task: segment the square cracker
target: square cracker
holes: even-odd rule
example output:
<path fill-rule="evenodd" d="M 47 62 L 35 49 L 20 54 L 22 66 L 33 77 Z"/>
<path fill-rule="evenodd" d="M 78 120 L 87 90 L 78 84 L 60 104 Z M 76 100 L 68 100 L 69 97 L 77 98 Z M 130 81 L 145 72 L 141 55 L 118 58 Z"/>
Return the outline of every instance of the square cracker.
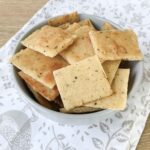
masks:
<path fill-rule="evenodd" d="M 60 25 L 59 28 L 64 29 L 64 30 L 68 28 L 68 26 L 69 28 L 71 24 L 70 23 L 67 23 Z"/>
<path fill-rule="evenodd" d="M 92 23 L 90 19 L 84 19 L 86 20 L 82 20 L 79 22 L 77 23 L 81 26 L 85 26 L 86 25 L 94 29 L 95 29 L 95 28 Z"/>
<path fill-rule="evenodd" d="M 68 25 L 70 24 L 65 24 L 59 27 L 65 28 L 63 29 L 67 29 L 65 30 L 69 33 L 73 33 L 72 34 L 81 27 L 86 26 L 87 26 L 91 29 L 94 29 L 95 31 L 95 29 L 90 20 L 88 19 L 84 20 L 83 20 L 77 23 L 75 23 Z M 84 33 L 80 32 L 82 33 L 78 32 L 78 31 L 76 32 L 81 34 L 78 35 L 82 35 Z M 87 30 L 84 31 L 87 32 Z"/>
<path fill-rule="evenodd" d="M 22 44 L 27 47 L 34 50 L 39 52 L 45 55 L 46 56 L 53 57 L 57 55 L 57 54 L 65 49 L 73 43 L 76 37 L 75 36 L 68 33 L 64 30 L 63 29 L 49 26 L 45 25 L 47 26 L 42 27 L 41 29 L 37 30 L 30 35 L 22 41 Z"/>
<path fill-rule="evenodd" d="M 69 14 L 67 14 L 53 18 L 48 21 L 48 23 L 50 26 L 54 26 L 57 27 L 66 23 L 71 23 L 78 22 L 80 20 L 79 16 L 77 12 L 73 12 Z"/>
<path fill-rule="evenodd" d="M 60 110 L 59 108 L 60 112 L 67 113 L 82 113 L 93 112 L 101 110 L 102 109 L 90 107 L 83 106 L 79 106 L 81 107 L 77 107 L 73 109 L 68 111 L 64 108 L 60 108 Z"/>
<path fill-rule="evenodd" d="M 24 50 L 22 50 L 16 54 L 11 58 L 11 63 L 18 68 L 28 75 L 32 77 L 34 79 L 47 87 L 51 89 L 55 86 L 55 81 L 53 75 L 53 71 L 63 67 L 67 65 L 67 63 L 61 56 L 57 56 L 53 58 L 47 57 L 43 55 L 42 54 L 27 48 Z"/>
<path fill-rule="evenodd" d="M 38 103 L 45 107 L 53 110 L 57 110 L 58 112 L 58 108 L 57 104 L 53 103 L 55 102 L 50 102 L 48 101 L 38 93 L 35 91 L 34 90 L 31 86 L 27 84 L 27 86 L 30 91 L 33 95 Z"/>
<path fill-rule="evenodd" d="M 82 26 L 79 25 L 79 23 L 74 23 L 70 25 L 69 26 L 65 31 L 71 34 L 75 34 L 73 33 Z"/>
<path fill-rule="evenodd" d="M 118 30 L 109 30 L 107 31 L 90 31 L 89 35 L 93 45 L 95 52 L 99 57 L 101 61 L 112 60 L 141 60 L 143 57 L 142 53 L 141 53 L 139 48 L 137 39 L 136 35 L 133 31 L 129 30 L 120 31 Z"/>
<path fill-rule="evenodd" d="M 114 92 L 114 94 L 110 96 L 97 100 L 97 101 L 86 104 L 85 106 L 96 108 L 106 109 L 117 110 L 124 110 L 126 106 L 127 96 L 128 85 L 129 75 L 130 70 L 128 69 L 118 69 L 117 73 L 116 74 L 115 78 L 112 84 L 112 89 Z"/>
<path fill-rule="evenodd" d="M 105 61 L 102 65 L 108 78 L 109 83 L 111 84 L 114 78 L 119 66 L 121 61 L 119 60 L 115 60 L 117 61 L 114 60 L 112 61 Z M 104 23 L 101 28 L 102 31 L 109 30 L 115 30 L 117 29 L 110 24 L 111 23 L 105 22 Z"/>
<path fill-rule="evenodd" d="M 87 20 L 83 20 L 77 23 L 69 24 L 71 25 L 64 24 L 64 26 L 67 26 L 66 31 L 70 33 L 73 33 L 81 27 L 86 26 L 87 26 L 92 29 L 95 29 L 93 25 L 89 19 L 85 19 Z M 78 32 L 76 33 L 81 33 L 78 35 L 82 35 L 84 33 L 80 32 L 82 33 Z M 85 32 L 87 32 L 86 30 Z M 60 27 L 61 27 L 61 26 L 60 25 Z"/>
<path fill-rule="evenodd" d="M 52 89 L 48 88 L 42 84 L 26 74 L 23 72 L 21 71 L 18 73 L 21 78 L 29 85 L 31 86 L 33 90 L 37 92 L 41 95 L 46 99 L 49 101 L 51 101 L 55 100 L 55 99 L 59 94 L 59 93 L 56 86 Z"/>
<path fill-rule="evenodd" d="M 62 28 L 62 29 L 68 29 L 68 28 L 71 28 L 74 33 L 74 30 L 78 29 L 79 27 L 84 26 L 86 25 L 87 26 L 91 27 L 91 28 L 95 29 L 90 19 L 83 20 L 77 23 L 73 23 L 74 24 L 66 23 L 59 26 L 60 28 Z M 75 29 L 73 30 L 73 29 Z"/>
<path fill-rule="evenodd" d="M 82 26 L 77 29 L 74 29 L 79 25 L 74 25 L 73 27 L 72 25 L 72 30 L 74 30 L 74 32 L 73 33 L 78 37 L 76 41 L 75 41 L 73 45 L 69 46 L 66 50 L 61 52 L 60 54 L 64 59 L 68 61 L 68 63 L 72 64 L 79 61 L 84 59 L 86 58 L 94 55 L 94 50 L 89 37 L 89 31 L 93 30 L 92 29 L 91 27 L 86 25 L 84 26 Z"/>
<path fill-rule="evenodd" d="M 114 30 L 117 29 L 110 24 L 111 23 L 106 22 L 105 21 L 101 28 L 102 31 L 109 30 Z"/>
<path fill-rule="evenodd" d="M 118 69 L 121 62 L 120 60 L 115 60 L 117 61 L 113 60 L 115 61 L 105 61 L 102 65 L 107 76 L 109 83 L 111 84 L 113 80 Z"/>
<path fill-rule="evenodd" d="M 71 65 L 68 66 L 61 69 L 59 69 L 53 72 L 54 73 L 54 77 L 64 105 L 64 108 L 67 110 L 73 109 L 73 108 L 84 105 L 86 103 L 94 101 L 103 97 L 104 97 L 108 96 L 112 94 L 112 91 L 109 83 L 106 77 L 105 73 L 101 64 L 97 56 L 93 56 L 88 58 Z"/>

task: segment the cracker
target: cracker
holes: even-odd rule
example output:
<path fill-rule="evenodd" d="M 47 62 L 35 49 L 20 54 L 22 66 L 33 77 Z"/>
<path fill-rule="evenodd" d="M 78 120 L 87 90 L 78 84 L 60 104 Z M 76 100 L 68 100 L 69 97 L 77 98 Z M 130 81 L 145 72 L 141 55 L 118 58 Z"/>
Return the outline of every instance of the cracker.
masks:
<path fill-rule="evenodd" d="M 54 103 L 51 102 L 51 103 L 48 101 L 38 93 L 35 91 L 34 90 L 31 86 L 27 84 L 27 86 L 37 101 L 38 103 L 47 108 L 54 110 L 58 110 L 58 106 Z"/>
<path fill-rule="evenodd" d="M 89 36 L 90 34 L 91 41 L 93 45 L 95 52 L 99 57 L 101 61 L 112 60 L 132 60 L 140 60 L 144 57 L 143 56 L 139 48 L 137 38 L 135 33 L 131 30 L 126 30 L 122 31 L 116 30 L 109 30 L 107 31 L 90 31 Z"/>
<path fill-rule="evenodd" d="M 63 29 L 67 29 L 70 25 L 70 23 L 66 23 L 59 26 L 59 27 Z"/>
<path fill-rule="evenodd" d="M 74 34 L 75 31 L 81 27 L 79 24 L 80 23 L 74 23 L 70 25 L 65 31 L 69 33 Z"/>
<path fill-rule="evenodd" d="M 24 50 L 22 50 L 16 54 L 11 58 L 11 63 L 18 68 L 31 77 L 45 86 L 51 89 L 55 86 L 55 81 L 53 75 L 53 71 L 63 67 L 67 65 L 67 63 L 61 56 L 57 56 L 53 58 L 47 57 L 43 55 L 42 54 L 27 48 Z"/>
<path fill-rule="evenodd" d="M 86 26 L 79 27 L 79 29 L 75 29 L 74 33 L 77 37 L 78 36 L 77 40 L 75 41 L 73 45 L 69 46 L 66 50 L 60 53 L 61 56 L 71 64 L 72 64 L 79 61 L 84 59 L 86 58 L 94 55 L 94 50 L 89 37 L 89 34 L 88 34 L 91 29 L 92 31 L 92 28 L 86 25 Z"/>
<path fill-rule="evenodd" d="M 74 31 L 74 34 L 79 38 L 83 38 L 85 36 L 89 37 L 89 33 L 90 31 L 94 31 L 96 30 L 87 25 L 83 25 L 85 26 L 80 26 L 80 28 L 78 28 L 78 29 Z M 90 38 L 89 39 L 90 41 Z"/>
<path fill-rule="evenodd" d="M 77 23 L 76 22 L 67 26 L 69 27 L 65 29 L 67 30 L 66 31 L 70 33 L 73 33 L 78 29 L 83 26 L 87 26 L 91 28 L 91 29 L 95 29 L 90 20 L 88 19 L 84 20 L 83 20 Z"/>
<path fill-rule="evenodd" d="M 91 29 L 95 30 L 94 26 L 93 25 L 89 19 L 85 19 L 87 20 L 83 20 L 77 23 L 70 24 L 68 27 L 67 29 L 66 27 L 66 31 L 70 33 L 73 33 L 81 27 L 86 26 L 87 26 Z M 77 33 L 79 33 L 78 30 Z M 83 33 L 79 34 L 82 35 L 82 34 Z M 87 32 L 86 30 L 85 32 Z"/>
<path fill-rule="evenodd" d="M 105 74 L 102 66 L 97 56 L 93 56 L 88 58 L 81 61 L 58 70 L 54 71 L 54 77 L 63 102 L 65 110 L 69 110 L 79 106 L 81 106 L 86 103 L 91 102 L 104 97 L 108 96 L 112 94 L 112 91 L 109 83 Z"/>
<path fill-rule="evenodd" d="M 128 85 L 129 75 L 130 69 L 118 69 L 117 73 L 116 74 L 115 78 L 112 84 L 112 88 L 114 92 L 114 94 L 110 96 L 103 98 L 91 103 L 86 104 L 85 106 L 96 108 L 106 109 L 117 110 L 124 110 L 126 106 L 127 96 Z"/>
<path fill-rule="evenodd" d="M 68 111 L 64 108 L 60 108 L 59 111 L 65 113 L 84 113 L 93 112 L 101 110 L 102 109 L 89 107 L 83 106 L 79 106 L 81 107 L 77 107 L 73 109 Z"/>
<path fill-rule="evenodd" d="M 65 49 L 73 43 L 76 37 L 75 36 L 68 33 L 64 30 L 60 28 L 53 27 L 46 25 L 41 28 L 42 29 L 37 30 L 30 35 L 22 41 L 22 43 L 24 46 L 39 52 L 45 55 L 46 56 L 53 57 L 57 55 L 59 53 Z"/>
<path fill-rule="evenodd" d="M 82 26 L 88 26 L 94 29 L 95 29 L 90 19 L 85 19 L 87 20 L 83 20 L 77 23 L 69 24 L 71 23 L 66 23 L 59 26 L 59 27 L 63 29 L 72 30 L 73 33 L 74 31 Z"/>
<path fill-rule="evenodd" d="M 71 23 L 78 22 L 80 20 L 79 16 L 77 12 L 73 12 L 69 14 L 67 14 L 53 18 L 48 21 L 48 24 L 51 26 L 55 26 L 56 27 L 66 23 Z"/>
<path fill-rule="evenodd" d="M 102 65 L 107 76 L 109 83 L 111 84 L 113 80 L 118 69 L 121 62 L 120 60 L 115 60 L 117 61 L 113 60 L 115 61 L 105 61 Z"/>
<path fill-rule="evenodd" d="M 86 25 L 94 29 L 95 29 L 90 19 L 84 19 L 86 20 L 82 20 L 79 22 L 77 23 L 81 26 L 85 26 Z"/>
<path fill-rule="evenodd" d="M 105 22 L 104 23 L 101 28 L 102 31 L 108 30 L 112 30 L 117 29 L 110 24 L 111 23 Z"/>
<path fill-rule="evenodd" d="M 48 88 L 39 82 L 35 80 L 31 77 L 21 71 L 18 73 L 19 75 L 27 84 L 31 86 L 33 90 L 37 92 L 41 95 L 46 99 L 49 101 L 51 101 L 55 100 L 55 99 L 59 94 L 59 93 L 56 86 L 52 89 Z"/>

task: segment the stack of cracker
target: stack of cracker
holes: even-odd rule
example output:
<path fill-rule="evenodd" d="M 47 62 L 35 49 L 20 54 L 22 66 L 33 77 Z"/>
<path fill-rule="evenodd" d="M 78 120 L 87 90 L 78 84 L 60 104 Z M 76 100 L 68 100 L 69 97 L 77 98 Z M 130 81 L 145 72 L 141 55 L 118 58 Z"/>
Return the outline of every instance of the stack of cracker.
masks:
<path fill-rule="evenodd" d="M 48 24 L 37 30 L 30 35 L 21 42 L 26 48 L 21 50 L 11 58 L 11 63 L 20 70 L 18 73 L 20 77 L 24 80 L 30 90 L 38 102 L 49 109 L 58 110 L 65 113 L 84 113 L 96 111 L 103 109 L 122 110 L 126 107 L 130 69 L 119 68 L 120 63 L 125 60 L 130 61 L 141 60 L 143 57 L 138 45 L 136 34 L 131 30 L 118 30 L 108 23 L 104 23 L 101 29 L 97 30 L 89 19 L 80 21 L 80 18 L 76 11 L 73 13 L 53 18 L 48 21 Z"/>

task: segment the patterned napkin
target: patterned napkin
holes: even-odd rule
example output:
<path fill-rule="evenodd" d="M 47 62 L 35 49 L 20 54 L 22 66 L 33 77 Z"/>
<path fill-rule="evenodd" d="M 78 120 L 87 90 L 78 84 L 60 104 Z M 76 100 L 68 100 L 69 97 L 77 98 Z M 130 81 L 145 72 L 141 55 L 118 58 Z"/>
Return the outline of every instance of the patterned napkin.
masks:
<path fill-rule="evenodd" d="M 50 0 L 42 9 L 38 11 L 28 23 L 14 36 L 1 48 L 0 53 L 0 150 L 8 149 L 15 150 L 58 150 L 95 150 L 99 149 L 104 150 L 125 150 L 129 149 L 134 150 L 137 145 L 145 125 L 150 109 L 150 64 L 150 22 L 149 15 L 150 1 L 144 0 L 125 0 L 127 1 L 114 0 L 110 1 L 106 0 L 74 0 L 70 1 L 66 0 Z M 47 119 L 32 108 L 19 94 L 15 88 L 10 72 L 10 66 L 8 63 L 8 59 L 14 50 L 19 39 L 31 28 L 43 20 L 61 14 L 70 12 L 76 10 L 81 13 L 86 13 L 91 14 L 109 19 L 125 28 L 133 28 L 138 35 L 140 46 L 144 54 L 144 71 L 143 82 L 135 94 L 130 97 L 128 101 L 128 105 L 126 111 L 115 112 L 110 114 L 104 118 L 99 118 L 97 122 L 82 126 L 78 126 L 59 124 Z"/>

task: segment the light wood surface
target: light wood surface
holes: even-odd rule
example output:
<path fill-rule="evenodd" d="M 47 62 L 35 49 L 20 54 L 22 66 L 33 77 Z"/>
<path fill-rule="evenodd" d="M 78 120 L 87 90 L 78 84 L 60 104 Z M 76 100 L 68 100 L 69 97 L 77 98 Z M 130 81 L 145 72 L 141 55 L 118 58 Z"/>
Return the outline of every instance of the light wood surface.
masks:
<path fill-rule="evenodd" d="M 35 12 L 43 6 L 47 1 L 47 0 L 8 0 L 0 0 L 0 47 L 12 36 L 29 20 Z M 137 149 L 138 150 L 150 150 L 150 116 L 149 118 L 139 143 Z"/>

